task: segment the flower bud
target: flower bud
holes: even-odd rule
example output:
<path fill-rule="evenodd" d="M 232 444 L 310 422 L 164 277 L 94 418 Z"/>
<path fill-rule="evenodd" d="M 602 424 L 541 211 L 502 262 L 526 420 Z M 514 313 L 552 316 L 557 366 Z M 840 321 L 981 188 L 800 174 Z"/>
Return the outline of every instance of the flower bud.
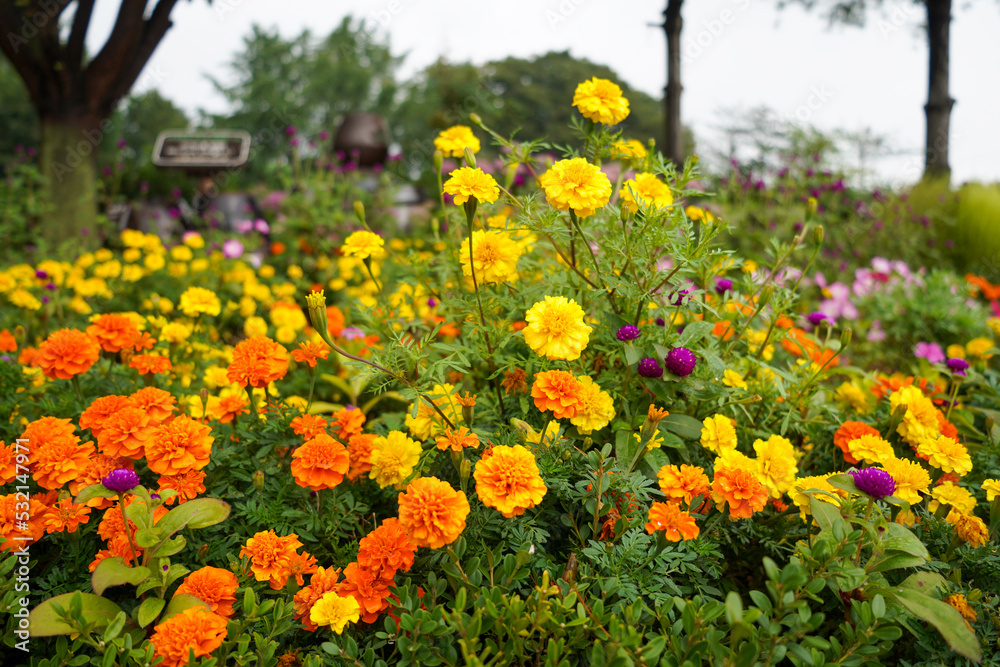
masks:
<path fill-rule="evenodd" d="M 900 404 L 892 414 L 889 426 L 887 430 L 888 434 L 894 432 L 905 416 L 908 408 L 905 404 Z"/>
<path fill-rule="evenodd" d="M 476 113 L 471 113 L 469 117 L 471 122 L 475 125 L 479 127 L 483 127 L 483 123 L 481 117 Z"/>
<path fill-rule="evenodd" d="M 822 245 L 825 235 L 825 231 L 823 225 L 818 225 L 814 230 L 814 235 L 815 241 L 817 245 Z"/>
<path fill-rule="evenodd" d="M 987 417 L 985 421 L 985 429 L 988 435 L 992 430 L 993 426 L 995 425 L 995 421 L 993 417 Z"/>
<path fill-rule="evenodd" d="M 257 470 L 253 475 L 253 484 L 254 488 L 258 491 L 263 491 L 265 484 L 265 473 L 261 470 Z"/>
<path fill-rule="evenodd" d="M 773 296 L 774 292 L 774 288 L 770 283 L 762 289 L 759 297 L 758 298 L 758 307 L 762 309 L 767 306 Z"/>
<path fill-rule="evenodd" d="M 433 163 L 435 167 L 437 173 L 440 174 L 442 170 L 443 160 L 444 159 L 443 154 L 440 150 L 435 150 L 433 157 Z"/>
<path fill-rule="evenodd" d="M 431 222 L 432 231 L 435 235 L 439 234 L 440 230 L 440 220 L 436 217 L 432 217 Z"/>
<path fill-rule="evenodd" d="M 202 544 L 199 548 L 197 555 L 199 562 L 204 563 L 208 553 L 209 549 L 209 544 Z"/>
<path fill-rule="evenodd" d="M 843 350 L 851 343 L 853 334 L 851 328 L 847 327 L 842 331 L 840 339 L 841 350 Z"/>
<path fill-rule="evenodd" d="M 514 183 L 519 165 L 516 162 L 507 166 L 504 171 L 505 176 L 504 185 L 504 189 L 509 191 Z"/>
<path fill-rule="evenodd" d="M 473 424 L 474 412 L 474 403 L 470 405 L 462 405 L 462 413 L 465 424 L 471 428 Z"/>
<path fill-rule="evenodd" d="M 472 464 L 468 459 L 463 458 L 463 459 L 460 465 L 460 477 L 463 487 L 465 486 L 470 476 L 471 472 Z"/>
<path fill-rule="evenodd" d="M 464 150 L 464 159 L 468 167 L 475 168 L 476 166 L 476 158 L 470 147 L 466 146 Z"/>
<path fill-rule="evenodd" d="M 366 217 L 364 204 L 360 201 L 355 200 L 353 205 L 355 213 L 359 221 L 362 225 L 366 225 Z"/>
<path fill-rule="evenodd" d="M 807 201 L 807 207 L 806 205 L 807 214 L 811 216 L 816 214 L 818 206 L 817 200 L 813 197 L 809 197 Z"/>

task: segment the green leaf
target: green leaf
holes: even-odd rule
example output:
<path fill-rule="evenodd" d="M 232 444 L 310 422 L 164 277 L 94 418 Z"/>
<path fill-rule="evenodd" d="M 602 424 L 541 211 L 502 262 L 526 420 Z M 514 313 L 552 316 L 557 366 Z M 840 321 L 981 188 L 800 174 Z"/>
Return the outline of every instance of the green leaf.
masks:
<path fill-rule="evenodd" d="M 175 594 L 172 598 L 161 616 L 161 622 L 166 620 L 190 608 L 200 606 L 210 611 L 211 609 L 209 605 L 195 596 L 188 594 Z"/>
<path fill-rule="evenodd" d="M 117 498 L 117 492 L 108 489 L 99 483 L 84 487 L 73 501 L 76 504 L 83 504 L 95 498 Z"/>
<path fill-rule="evenodd" d="M 935 591 L 939 588 L 947 589 L 947 581 L 941 574 L 934 572 L 924 571 L 912 574 L 900 583 L 899 587 L 904 588 L 911 589 L 924 594 L 929 594 Z"/>
<path fill-rule="evenodd" d="M 163 540 L 158 533 L 158 530 L 154 527 L 152 530 L 148 529 L 138 529 L 135 535 L 135 542 L 137 546 L 144 549 L 155 546 Z"/>
<path fill-rule="evenodd" d="M 830 530 L 835 522 L 843 520 L 839 508 L 814 496 L 810 496 L 810 511 L 822 530 Z"/>
<path fill-rule="evenodd" d="M 661 420 L 660 424 L 670 431 L 688 440 L 700 440 L 703 426 L 701 422 L 687 415 L 681 414 L 671 414 Z"/>
<path fill-rule="evenodd" d="M 186 527 L 194 529 L 202 528 L 220 523 L 228 517 L 230 512 L 230 505 L 220 500 L 212 498 L 197 498 L 182 504 L 171 510 L 156 523 L 156 527 L 161 530 L 164 537 L 169 536 Z"/>
<path fill-rule="evenodd" d="M 715 325 L 713 322 L 701 321 L 696 320 L 685 324 L 683 332 L 679 336 L 677 344 L 678 347 L 689 347 L 700 340 L 710 332 L 712 331 Z"/>
<path fill-rule="evenodd" d="M 926 564 L 927 560 L 923 558 L 905 553 L 895 552 L 892 552 L 879 558 L 872 558 L 865 567 L 866 572 L 870 573 L 883 572 L 891 570 L 912 567 L 917 567 Z"/>
<path fill-rule="evenodd" d="M 108 587 L 129 584 L 137 586 L 150 577 L 151 571 L 145 566 L 131 567 L 126 565 L 124 559 L 117 556 L 103 559 L 96 567 L 92 576 L 92 586 L 95 593 L 100 596 Z"/>
<path fill-rule="evenodd" d="M 183 550 L 187 543 L 185 538 L 182 536 L 178 536 L 174 538 L 166 540 L 155 550 L 155 553 L 158 558 L 165 558 L 175 554 Z"/>
<path fill-rule="evenodd" d="M 950 605 L 909 588 L 894 589 L 894 597 L 912 614 L 934 626 L 946 641 L 951 649 L 963 656 L 976 662 L 981 662 L 982 657 L 980 644 L 974 632 L 966 624 L 960 613 Z"/>
<path fill-rule="evenodd" d="M 137 610 L 137 620 L 140 627 L 146 627 L 156 619 L 166 604 L 166 600 L 159 598 L 155 598 L 151 597 L 144 600 Z"/>
<path fill-rule="evenodd" d="M 856 495 L 862 495 L 862 492 L 857 489 L 855 485 L 853 476 L 844 472 L 843 474 L 834 475 L 827 478 L 827 481 L 834 487 Z"/>
<path fill-rule="evenodd" d="M 85 623 L 94 625 L 98 628 L 106 626 L 123 610 L 115 603 L 97 595 L 77 591 L 57 596 L 49 599 L 39 605 L 29 613 L 28 619 L 31 636 L 37 637 L 74 634 L 75 630 L 61 620 L 54 607 L 60 605 L 63 609 L 70 607 L 70 602 L 74 596 L 82 596 L 82 615 Z"/>
<path fill-rule="evenodd" d="M 930 555 L 924 544 L 910 531 L 905 527 L 896 523 L 889 523 L 887 526 L 887 536 L 883 537 L 881 543 L 886 552 L 893 551 L 897 551 L 921 558 L 925 560 L 930 560 Z"/>

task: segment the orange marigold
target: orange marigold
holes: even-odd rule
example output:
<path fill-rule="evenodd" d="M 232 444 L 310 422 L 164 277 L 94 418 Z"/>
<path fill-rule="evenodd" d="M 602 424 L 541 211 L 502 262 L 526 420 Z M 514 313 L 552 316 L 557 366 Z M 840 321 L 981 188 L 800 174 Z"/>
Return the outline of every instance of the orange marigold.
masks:
<path fill-rule="evenodd" d="M 341 444 L 325 433 L 320 433 L 306 442 L 295 450 L 292 455 L 291 471 L 298 485 L 317 491 L 328 488 L 333 488 L 341 483 L 350 466 L 347 449 Z"/>
<path fill-rule="evenodd" d="M 399 511 L 399 520 L 415 545 L 439 548 L 454 542 L 465 528 L 470 507 L 464 492 L 455 490 L 446 482 L 434 477 L 424 477 L 415 480 L 409 484 L 405 492 L 400 493 L 398 497 Z"/>
<path fill-rule="evenodd" d="M 240 414 L 249 414 L 249 404 L 246 398 L 242 395 L 228 395 L 220 397 L 219 401 L 214 406 L 210 405 L 210 409 L 215 418 L 222 424 L 232 423 Z"/>
<path fill-rule="evenodd" d="M 289 558 L 287 569 L 288 578 L 294 578 L 296 582 L 300 587 L 304 585 L 304 579 L 305 575 L 313 573 L 317 570 L 317 562 L 315 558 L 307 552 L 298 553 L 294 552 Z"/>
<path fill-rule="evenodd" d="M 138 408 L 144 411 L 154 423 L 161 424 L 170 418 L 175 410 L 176 398 L 168 392 L 153 386 L 149 386 L 139 390 L 129 396 L 129 400 Z"/>
<path fill-rule="evenodd" d="M 45 376 L 51 379 L 70 379 L 85 372 L 98 361 L 101 349 L 100 343 L 90 335 L 82 331 L 74 329 L 63 329 L 52 333 L 41 345 L 34 361 L 42 370 Z"/>
<path fill-rule="evenodd" d="M 292 419 L 290 424 L 294 433 L 301 436 L 306 439 L 312 438 L 319 434 L 326 433 L 326 429 L 328 425 L 326 419 L 320 415 L 302 414 Z"/>
<path fill-rule="evenodd" d="M 15 442 L 8 446 L 0 439 L 0 485 L 4 485 L 16 478 L 18 472 L 17 461 L 18 453 L 25 454 Z M 27 463 L 26 459 L 22 459 L 23 468 L 27 469 Z"/>
<path fill-rule="evenodd" d="M 188 664 L 189 652 L 193 651 L 195 658 L 208 656 L 222 644 L 226 637 L 227 629 L 227 621 L 225 617 L 207 610 L 202 607 L 191 607 L 157 625 L 149 641 L 155 648 L 155 656 L 162 657 L 163 661 L 158 663 L 159 667 L 181 667 Z"/>
<path fill-rule="evenodd" d="M 79 429 L 90 429 L 95 439 L 99 438 L 102 427 L 106 420 L 123 408 L 134 406 L 128 397 L 116 395 L 109 395 L 94 400 L 88 408 L 81 413 L 79 420 Z"/>
<path fill-rule="evenodd" d="M 45 528 L 44 517 L 47 507 L 33 495 L 29 501 L 27 521 L 24 521 L 23 494 L 12 494 L 0 496 L 0 537 L 4 540 L 0 545 L 0 550 L 12 550 L 18 545 L 29 543 L 20 539 L 15 542 L 15 538 L 30 537 L 32 541 L 37 541 L 45 535 Z"/>
<path fill-rule="evenodd" d="M 89 460 L 96 453 L 92 443 L 80 444 L 73 425 L 69 419 L 60 419 L 53 417 L 44 417 L 28 424 L 20 439 L 27 441 L 29 448 L 29 464 L 33 472 L 33 479 L 42 487 L 49 490 L 60 489 L 67 483 L 72 481 L 89 467 Z"/>
<path fill-rule="evenodd" d="M 176 499 L 181 504 L 206 491 L 204 484 L 205 475 L 203 471 L 192 470 L 178 475 L 161 475 L 158 480 L 159 492 L 162 496 L 163 491 L 169 489 L 177 492 L 176 496 L 164 498 L 164 504 L 171 505 Z"/>
<path fill-rule="evenodd" d="M 858 463 L 859 460 L 851 454 L 849 447 L 850 442 L 865 435 L 880 436 L 880 432 L 872 426 L 859 421 L 845 421 L 836 432 L 834 436 L 834 444 L 842 451 L 845 461 L 851 464 Z"/>
<path fill-rule="evenodd" d="M 537 408 L 541 411 L 551 410 L 555 419 L 571 419 L 576 415 L 581 388 L 580 382 L 570 373 L 566 371 L 553 370 L 535 374 L 535 378 L 531 391 L 531 395 Z"/>
<path fill-rule="evenodd" d="M 710 483 L 702 468 L 691 465 L 683 464 L 679 466 L 673 465 L 663 466 L 657 473 L 660 490 L 667 496 L 668 502 L 679 503 L 681 500 L 690 504 L 694 498 L 701 496 L 707 498 L 711 489 Z"/>
<path fill-rule="evenodd" d="M 313 605 L 327 592 L 335 591 L 338 585 L 339 569 L 318 567 L 315 573 L 311 576 L 309 585 L 301 589 L 294 595 L 293 602 L 295 610 L 294 618 L 299 619 L 303 624 L 304 629 L 314 633 L 319 627 L 310 620 L 310 613 Z"/>
<path fill-rule="evenodd" d="M 525 371 L 520 368 L 516 368 L 512 371 L 506 372 L 504 379 L 501 384 L 507 394 L 515 393 L 519 393 L 527 391 L 526 376 Z"/>
<path fill-rule="evenodd" d="M 151 438 L 145 442 L 145 456 L 150 470 L 163 475 L 180 475 L 192 470 L 200 470 L 208 465 L 212 446 L 214 439 L 210 434 L 211 428 L 192 419 L 184 414 L 156 429 Z"/>
<path fill-rule="evenodd" d="M 366 417 L 360 409 L 354 408 L 343 408 L 332 415 L 329 425 L 330 430 L 343 442 L 348 442 L 352 437 L 361 433 Z"/>
<path fill-rule="evenodd" d="M 730 519 L 750 518 L 754 512 L 761 511 L 765 506 L 768 496 L 768 491 L 753 472 L 740 468 L 724 468 L 716 470 L 712 486 L 712 497 L 717 504 L 717 508 L 722 511 L 725 504 L 729 504 Z"/>
<path fill-rule="evenodd" d="M 649 511 L 648 520 L 645 526 L 646 531 L 651 535 L 663 529 L 666 539 L 674 542 L 693 539 L 699 536 L 700 529 L 691 515 L 681 510 L 678 504 L 667 502 L 654 502 Z"/>
<path fill-rule="evenodd" d="M 46 508 L 43 518 L 46 533 L 66 531 L 73 534 L 77 529 L 79 524 L 88 522 L 91 508 L 83 504 L 74 504 L 72 498 L 65 498 Z"/>
<path fill-rule="evenodd" d="M 138 371 L 139 375 L 167 373 L 173 368 L 169 358 L 165 356 L 151 354 L 149 355 L 139 355 L 133 356 L 129 362 L 129 367 Z"/>
<path fill-rule="evenodd" d="M 138 332 L 132 339 L 130 347 L 136 352 L 140 352 L 143 350 L 151 350 L 158 340 L 154 339 L 148 332 Z"/>
<path fill-rule="evenodd" d="M 349 441 L 348 452 L 350 463 L 350 467 L 347 475 L 348 479 L 352 481 L 372 470 L 371 456 L 374 443 L 377 437 L 375 434 L 359 434 L 351 437 Z"/>
<path fill-rule="evenodd" d="M 271 382 L 281 379 L 287 372 L 289 358 L 286 348 L 265 336 L 254 336 L 240 342 L 233 351 L 233 360 L 227 369 L 227 379 L 244 387 L 264 388 Z"/>
<path fill-rule="evenodd" d="M 90 458 L 88 467 L 74 480 L 70 482 L 69 489 L 71 493 L 76 494 L 85 487 L 98 483 L 113 470 L 121 468 L 133 469 L 134 461 L 128 458 L 112 457 L 99 453 Z M 87 502 L 88 506 L 98 509 L 102 509 L 111 505 L 111 499 L 105 498 L 95 498 Z"/>
<path fill-rule="evenodd" d="M 487 506 L 495 508 L 507 518 L 523 514 L 525 510 L 536 506 L 543 498 L 547 491 L 534 458 L 530 451 L 520 445 L 512 446 L 494 446 L 490 456 L 479 461 L 476 465 L 473 475 L 476 481 L 476 491 L 481 501 Z"/>
<path fill-rule="evenodd" d="M 8 329 L 0 330 L 0 352 L 17 352 L 17 343 L 15 338 Z"/>
<path fill-rule="evenodd" d="M 379 613 L 388 607 L 390 595 L 387 582 L 370 569 L 353 562 L 348 565 L 343 572 L 345 579 L 336 589 L 337 594 L 341 596 L 351 596 L 356 600 L 361 608 L 361 622 L 372 623 L 377 619 Z"/>
<path fill-rule="evenodd" d="M 125 525 L 120 506 L 116 501 L 112 506 L 105 510 L 99 523 L 97 532 L 100 537 L 108 543 L 117 537 L 125 535 Z M 134 534 L 136 527 L 129 519 L 129 531 Z"/>
<path fill-rule="evenodd" d="M 299 348 L 291 352 L 292 358 L 299 363 L 307 363 L 311 368 L 315 368 L 319 359 L 327 359 L 329 355 L 329 349 L 325 346 L 310 341 L 299 343 Z"/>
<path fill-rule="evenodd" d="M 190 594 L 208 604 L 212 612 L 227 618 L 233 616 L 233 605 L 236 601 L 235 594 L 239 586 L 237 578 L 231 571 L 221 568 L 206 566 L 192 572 L 185 578 L 174 594 Z"/>
<path fill-rule="evenodd" d="M 395 518 L 389 518 L 360 541 L 357 561 L 360 565 L 369 569 L 379 577 L 388 581 L 392 581 L 397 570 L 409 571 L 414 562 L 414 555 L 417 547 L 410 540 L 402 524 Z"/>
<path fill-rule="evenodd" d="M 240 550 L 240 557 L 247 556 L 251 559 L 251 569 L 257 581 L 269 581 L 271 589 L 278 590 L 284 587 L 289 575 L 288 566 L 291 558 L 302 544 L 295 533 L 283 537 L 276 534 L 274 530 L 255 533 Z"/>
<path fill-rule="evenodd" d="M 157 428 L 145 411 L 128 405 L 107 418 L 103 424 L 98 437 L 98 445 L 101 453 L 111 457 L 127 457 L 133 459 L 137 459 L 143 456 L 146 444 L 153 435 Z"/>
<path fill-rule="evenodd" d="M 103 350 L 113 353 L 117 353 L 124 348 L 132 348 L 134 339 L 138 336 L 138 329 L 134 321 L 125 315 L 108 313 L 100 315 L 87 328 L 86 333 L 90 335 L 97 340 Z"/>
<path fill-rule="evenodd" d="M 436 447 L 440 450 L 446 450 L 450 449 L 455 452 L 461 452 L 465 448 L 476 448 L 480 445 L 478 435 L 470 432 L 468 428 L 461 426 L 458 430 L 446 429 L 443 435 L 436 437 Z"/>

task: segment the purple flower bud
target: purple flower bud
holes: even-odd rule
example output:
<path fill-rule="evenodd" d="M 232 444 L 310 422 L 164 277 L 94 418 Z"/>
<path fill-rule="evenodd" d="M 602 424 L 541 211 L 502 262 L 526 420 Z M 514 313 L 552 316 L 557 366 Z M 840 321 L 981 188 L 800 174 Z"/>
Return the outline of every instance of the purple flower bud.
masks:
<path fill-rule="evenodd" d="M 129 491 L 139 484 L 140 480 L 139 476 L 134 470 L 126 468 L 119 468 L 112 471 L 101 480 L 102 485 L 109 490 L 119 493 L 123 493 Z"/>
<path fill-rule="evenodd" d="M 319 133 L 319 139 L 324 141 L 328 139 L 329 139 L 330 135 L 328 131 L 324 130 Z"/>
<path fill-rule="evenodd" d="M 297 128 L 293 125 L 289 125 L 291 126 L 286 127 L 285 131 L 286 135 L 290 136 L 294 136 L 297 132 Z"/>
<path fill-rule="evenodd" d="M 716 278 L 716 284 L 715 289 L 716 293 L 720 295 L 724 295 L 728 291 L 732 289 L 733 284 L 732 280 L 725 278 L 718 277 L 720 278 Z"/>
<path fill-rule="evenodd" d="M 431 297 L 429 297 L 427 303 L 428 307 L 433 308 L 437 306 L 438 302 L 435 298 Z"/>
<path fill-rule="evenodd" d="M 644 358 L 638 362 L 637 370 L 640 376 L 651 378 L 660 378 L 663 374 L 663 370 L 656 359 L 652 358 Z"/>
<path fill-rule="evenodd" d="M 665 320 L 661 317 L 657 317 L 655 321 L 656 326 L 664 327 L 666 324 Z"/>
<path fill-rule="evenodd" d="M 53 282 L 49 282 L 43 287 L 47 290 L 52 291 L 56 291 L 57 287 Z"/>
<path fill-rule="evenodd" d="M 681 377 L 685 377 L 691 374 L 696 366 L 697 360 L 693 352 L 687 348 L 679 347 L 671 350 L 668 354 L 665 360 L 666 368 L 672 373 Z"/>
<path fill-rule="evenodd" d="M 958 375 L 966 375 L 965 371 L 969 368 L 969 364 L 964 359 L 958 358 L 948 358 L 945 365 L 953 372 Z"/>
<path fill-rule="evenodd" d="M 892 495 L 895 489 L 895 483 L 891 475 L 884 470 L 876 468 L 865 468 L 860 470 L 852 470 L 848 472 L 854 479 L 855 485 L 858 490 L 877 500 Z"/>
<path fill-rule="evenodd" d="M 823 313 L 819 311 L 816 311 L 811 313 L 807 316 L 807 320 L 814 326 L 818 326 L 825 321 L 829 321 L 829 318 Z"/>
<path fill-rule="evenodd" d="M 617 339 L 624 342 L 634 340 L 640 337 L 641 333 L 639 327 L 632 325 L 624 325 L 617 331 L 616 335 Z"/>
<path fill-rule="evenodd" d="M 35 274 L 37 279 L 46 279 L 50 276 L 49 275 L 46 271 L 42 270 L 36 270 Z"/>

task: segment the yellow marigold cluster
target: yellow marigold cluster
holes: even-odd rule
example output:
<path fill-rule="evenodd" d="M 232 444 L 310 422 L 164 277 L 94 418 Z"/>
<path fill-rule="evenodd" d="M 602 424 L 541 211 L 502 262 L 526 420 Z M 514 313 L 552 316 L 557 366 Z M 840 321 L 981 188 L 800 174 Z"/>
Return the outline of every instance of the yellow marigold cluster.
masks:
<path fill-rule="evenodd" d="M 444 193 L 452 196 L 455 205 L 461 205 L 473 198 L 480 203 L 493 203 L 499 198 L 499 186 L 493 177 L 478 168 L 470 167 L 462 167 L 452 172 L 449 179 L 444 184 L 443 189 Z"/>
<path fill-rule="evenodd" d="M 963 476 L 972 470 L 972 462 L 966 447 L 959 443 L 955 439 L 941 435 L 936 438 L 924 438 L 917 447 L 917 454 L 927 458 L 930 464 L 946 473 L 953 473 L 959 476 Z"/>

